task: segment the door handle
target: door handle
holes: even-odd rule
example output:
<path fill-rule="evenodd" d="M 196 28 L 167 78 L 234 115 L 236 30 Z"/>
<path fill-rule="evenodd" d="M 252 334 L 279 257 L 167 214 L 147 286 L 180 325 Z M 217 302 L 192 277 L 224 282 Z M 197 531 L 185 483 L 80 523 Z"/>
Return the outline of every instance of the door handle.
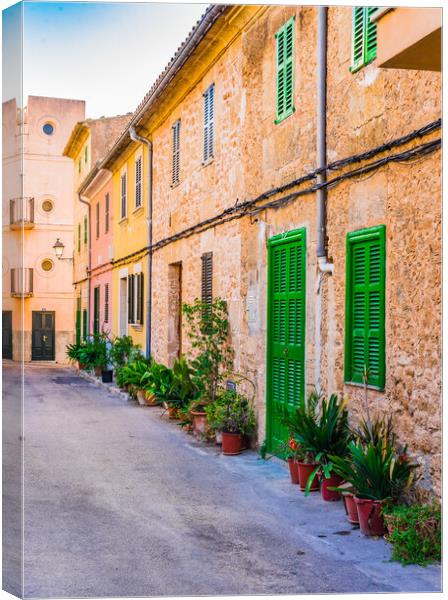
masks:
<path fill-rule="evenodd" d="M 48 339 L 46 335 L 43 335 L 43 342 L 47 342 Z"/>
<path fill-rule="evenodd" d="M 286 347 L 285 347 L 282 352 L 284 356 L 288 356 L 289 352 L 288 348 Z"/>

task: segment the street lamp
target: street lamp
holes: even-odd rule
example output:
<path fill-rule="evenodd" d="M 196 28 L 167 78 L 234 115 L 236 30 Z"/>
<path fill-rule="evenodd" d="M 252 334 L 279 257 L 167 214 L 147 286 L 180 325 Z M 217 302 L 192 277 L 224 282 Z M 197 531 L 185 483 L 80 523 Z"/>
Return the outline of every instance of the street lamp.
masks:
<path fill-rule="evenodd" d="M 68 257 L 63 257 L 64 247 L 65 247 L 63 243 L 61 242 L 59 238 L 58 237 L 53 247 L 57 258 L 59 259 L 57 260 L 65 260 L 72 261 L 73 259 L 74 258 Z"/>

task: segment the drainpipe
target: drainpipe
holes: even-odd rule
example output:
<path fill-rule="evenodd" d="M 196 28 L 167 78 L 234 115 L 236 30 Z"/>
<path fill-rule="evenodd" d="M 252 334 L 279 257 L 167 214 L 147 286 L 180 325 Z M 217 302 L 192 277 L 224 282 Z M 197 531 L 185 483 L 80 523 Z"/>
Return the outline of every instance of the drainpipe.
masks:
<path fill-rule="evenodd" d="M 153 147 L 151 141 L 137 134 L 134 126 L 131 126 L 129 130 L 130 137 L 134 142 L 145 144 L 148 150 L 148 245 L 149 249 L 147 263 L 146 300 L 146 349 L 145 354 L 147 359 L 151 357 L 151 333 L 152 311 L 152 233 L 153 211 L 153 192 L 152 188 L 153 172 Z"/>
<path fill-rule="evenodd" d="M 317 169 L 325 169 L 327 162 L 326 121 L 327 97 L 327 19 L 328 7 L 320 6 L 318 10 L 317 44 L 317 76 L 316 137 Z M 321 286 L 324 276 L 333 274 L 333 264 L 328 261 L 326 245 L 326 214 L 327 188 L 319 188 L 317 192 L 316 199 L 317 221 L 317 243 L 316 252 L 317 260 L 316 317 L 315 346 L 316 350 L 315 373 L 316 388 L 320 391 L 321 371 L 321 356 L 322 344 L 321 335 L 322 307 Z M 317 184 L 326 183 L 326 170 L 321 170 L 317 176 Z"/>
<path fill-rule="evenodd" d="M 90 335 L 91 301 L 91 236 L 90 232 L 91 226 L 91 206 L 90 202 L 83 198 L 81 194 L 78 191 L 78 198 L 81 203 L 87 205 L 88 209 L 88 257 L 87 280 L 87 336 Z"/>

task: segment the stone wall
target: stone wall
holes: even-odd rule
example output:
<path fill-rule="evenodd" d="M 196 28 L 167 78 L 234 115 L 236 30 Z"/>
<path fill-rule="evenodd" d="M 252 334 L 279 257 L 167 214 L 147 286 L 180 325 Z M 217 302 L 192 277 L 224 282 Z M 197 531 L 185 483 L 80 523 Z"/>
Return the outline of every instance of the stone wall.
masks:
<path fill-rule="evenodd" d="M 373 225 L 386 224 L 387 237 L 386 262 L 386 384 L 384 392 L 369 391 L 371 405 L 392 412 L 398 437 L 423 464 L 422 486 L 440 491 L 440 257 L 441 251 L 440 154 L 436 153 L 412 163 L 393 163 L 362 177 L 353 178 L 328 191 L 328 255 L 334 266 L 334 276 L 325 276 L 318 289 L 316 253 L 316 196 L 310 192 L 277 209 L 267 209 L 172 243 L 154 252 L 153 282 L 153 356 L 164 363 L 173 361 L 173 326 L 178 298 L 173 265 L 182 265 L 181 301 L 190 302 L 201 295 L 201 254 L 213 251 L 213 295 L 228 299 L 235 369 L 253 378 L 257 389 L 258 444 L 264 440 L 266 413 L 267 242 L 272 235 L 305 227 L 307 236 L 306 299 L 306 388 L 320 384 L 326 393 L 338 391 L 349 395 L 352 415 L 360 414 L 362 388 L 344 383 L 346 233 Z M 158 241 L 266 191 L 304 175 L 316 168 L 316 38 L 317 10 L 312 7 L 275 7 L 263 8 L 223 52 L 153 134 L 154 150 L 154 242 Z M 329 9 L 328 59 L 328 161 L 332 161 L 358 153 L 408 133 L 440 117 L 440 74 L 379 69 L 373 63 L 354 74 L 350 73 L 352 13 L 350 8 L 337 7 Z M 275 126 L 275 33 L 291 16 L 295 14 L 295 113 Z M 215 158 L 209 165 L 202 165 L 202 93 L 215 81 Z M 172 124 L 181 118 L 180 185 L 170 187 Z M 189 344 L 183 323 L 181 352 L 188 352 Z M 419 144 L 417 140 L 396 151 Z M 438 131 L 424 140 L 440 135 Z"/>

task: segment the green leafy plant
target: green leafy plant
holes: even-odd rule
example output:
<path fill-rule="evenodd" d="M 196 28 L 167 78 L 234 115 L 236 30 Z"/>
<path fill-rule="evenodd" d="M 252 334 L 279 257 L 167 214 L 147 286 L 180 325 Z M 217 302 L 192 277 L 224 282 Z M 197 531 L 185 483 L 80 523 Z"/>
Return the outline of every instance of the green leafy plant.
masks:
<path fill-rule="evenodd" d="M 129 361 L 129 357 L 131 356 L 133 351 L 136 347 L 134 344 L 131 336 L 122 336 L 120 337 L 116 337 L 112 342 L 112 346 L 110 350 L 110 360 L 115 370 L 123 366 Z"/>
<path fill-rule="evenodd" d="M 170 377 L 165 371 L 161 371 L 166 375 L 166 381 L 170 380 L 170 384 L 164 394 L 164 399 L 169 407 L 180 409 L 188 405 L 198 394 L 198 390 L 192 376 L 193 371 L 185 358 L 182 356 L 174 362 Z"/>
<path fill-rule="evenodd" d="M 244 435 L 249 435 L 253 433 L 256 423 L 254 410 L 247 397 L 237 392 L 228 390 L 221 393 L 214 404 L 208 405 L 205 408 L 210 425 L 217 431 L 229 433 L 240 433 Z"/>
<path fill-rule="evenodd" d="M 70 344 L 66 346 L 66 353 L 69 359 L 73 361 L 77 361 L 81 362 L 80 359 L 82 349 L 85 344 L 84 342 L 79 342 L 81 343 Z"/>
<path fill-rule="evenodd" d="M 166 401 L 173 383 L 173 370 L 160 363 L 152 361 L 146 377 L 144 389 L 148 390 L 155 395 L 159 402 Z"/>
<path fill-rule="evenodd" d="M 319 393 L 314 388 L 308 395 L 299 401 L 299 406 L 292 410 L 288 406 L 283 406 L 278 416 L 280 422 L 288 431 L 288 439 L 281 443 L 275 453 L 285 458 L 292 457 L 298 460 L 310 463 L 315 463 L 315 452 L 308 448 L 298 440 L 296 434 L 303 430 L 304 420 L 306 422 L 309 435 L 313 426 L 317 426 L 319 405 L 322 400 L 323 395 Z"/>
<path fill-rule="evenodd" d="M 359 421 L 357 426 L 352 431 L 355 439 L 366 447 L 370 442 L 374 445 L 382 444 L 385 441 L 392 443 L 394 442 L 393 425 L 391 416 L 384 415 L 380 417 L 379 416 L 368 422 L 366 417 L 362 417 Z"/>
<path fill-rule="evenodd" d="M 333 393 L 328 400 L 315 390 L 308 398 L 308 403 L 302 403 L 290 414 L 285 413 L 283 422 L 293 434 L 295 439 L 298 443 L 310 462 L 318 463 L 308 479 L 305 491 L 306 496 L 309 492 L 315 476 L 320 472 L 326 478 L 330 478 L 333 467 L 333 460 L 329 457 L 334 455 L 342 457 L 346 455 L 348 450 L 348 444 L 352 437 L 348 424 L 348 412 L 345 407 L 345 402 Z M 320 410 L 317 409 L 320 402 Z"/>
<path fill-rule="evenodd" d="M 413 480 L 413 473 L 417 465 L 411 463 L 404 457 L 397 453 L 393 443 L 383 439 L 383 443 L 375 445 L 370 442 L 366 447 L 361 443 L 351 442 L 348 446 L 349 453 L 347 456 L 333 455 L 329 456 L 335 472 L 348 484 L 352 487 L 357 497 L 374 500 L 397 500 L 403 492 L 409 488 Z"/>
<path fill-rule="evenodd" d="M 388 525 L 389 532 L 387 539 L 393 546 L 391 558 L 404 564 L 417 564 L 423 566 L 441 560 L 441 509 L 438 503 L 424 505 L 416 504 L 409 506 L 402 505 L 384 508 L 383 513 Z"/>
<path fill-rule="evenodd" d="M 144 358 L 140 358 L 125 365 L 120 370 L 119 379 L 122 384 L 132 386 L 137 389 L 145 389 L 147 384 L 150 369 L 150 365 Z"/>
<path fill-rule="evenodd" d="M 183 304 L 182 309 L 188 325 L 188 330 L 187 334 L 191 342 L 193 353 L 191 364 L 194 371 L 193 380 L 199 391 L 201 396 L 202 407 L 207 404 L 215 401 L 219 388 L 222 384 L 225 372 L 231 368 L 232 360 L 232 353 L 229 341 L 229 325 L 226 301 L 220 298 L 214 298 L 211 304 L 205 303 L 198 299 L 191 304 Z M 199 404 L 195 404 L 196 408 L 200 408 Z"/>

